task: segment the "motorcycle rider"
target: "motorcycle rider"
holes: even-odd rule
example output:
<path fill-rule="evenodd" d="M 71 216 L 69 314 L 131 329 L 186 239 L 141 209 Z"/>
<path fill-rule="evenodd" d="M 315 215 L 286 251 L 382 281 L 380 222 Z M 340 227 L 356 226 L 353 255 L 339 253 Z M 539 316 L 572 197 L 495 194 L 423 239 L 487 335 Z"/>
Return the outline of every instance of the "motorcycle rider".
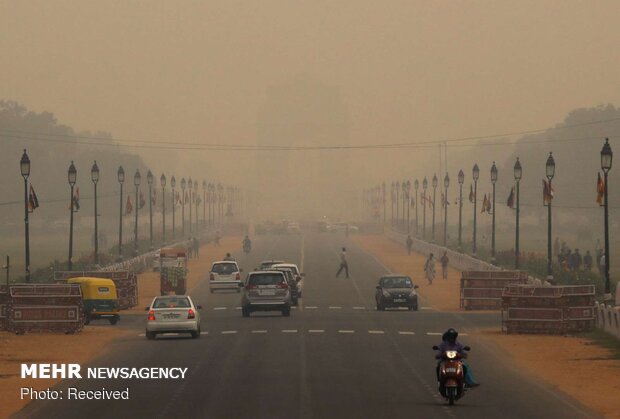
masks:
<path fill-rule="evenodd" d="M 457 341 L 458 333 L 455 329 L 451 328 L 442 334 L 442 341 L 437 352 L 436 357 L 439 361 L 436 368 L 436 376 L 439 381 L 439 371 L 442 354 L 447 351 L 457 351 L 464 359 L 468 355 L 464 349 L 464 345 Z M 471 368 L 463 360 L 463 368 L 465 384 L 465 388 L 473 388 L 479 386 L 480 384 L 476 382 L 472 375 Z"/>
<path fill-rule="evenodd" d="M 246 235 L 243 241 L 243 249 L 247 252 L 249 252 L 251 248 L 251 241 L 248 235 Z"/>

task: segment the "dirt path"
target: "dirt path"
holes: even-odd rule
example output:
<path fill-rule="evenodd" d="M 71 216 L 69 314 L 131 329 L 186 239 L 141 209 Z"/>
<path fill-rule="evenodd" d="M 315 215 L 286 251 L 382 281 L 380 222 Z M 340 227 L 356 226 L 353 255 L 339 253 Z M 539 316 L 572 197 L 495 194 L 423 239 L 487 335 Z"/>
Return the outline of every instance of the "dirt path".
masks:
<path fill-rule="evenodd" d="M 594 343 L 588 339 L 570 336 L 510 335 L 503 334 L 497 329 L 479 331 L 476 335 L 490 341 L 506 352 L 526 371 L 546 381 L 551 386 L 557 387 L 592 409 L 609 418 L 620 418 L 620 359 L 614 359 L 610 350 Z M 407 255 L 404 244 L 400 244 L 384 236 L 365 236 L 361 235 L 354 238 L 355 242 L 364 250 L 374 255 L 391 270 L 411 276 L 420 287 L 419 292 L 435 309 L 442 311 L 454 311 L 459 309 L 459 284 L 460 272 L 450 268 L 447 281 L 440 280 L 440 273 L 431 286 L 424 278 L 423 272 L 424 256 L 417 254 Z M 437 263 L 437 273 L 441 268 Z"/>
<path fill-rule="evenodd" d="M 46 380 L 20 379 L 21 363 L 71 363 L 86 364 L 91 360 L 108 352 L 114 345 L 113 341 L 130 333 L 131 331 L 95 321 L 93 325 L 85 326 L 82 332 L 74 335 L 47 333 L 30 333 L 20 336 L 0 331 L 0 418 L 7 417 L 23 408 L 30 400 L 20 400 L 20 387 L 31 387 L 36 390 L 42 390 L 55 385 L 59 380 L 50 379 Z M 223 237 L 219 247 L 209 243 L 200 247 L 199 258 L 189 259 L 188 290 L 191 291 L 205 276 L 214 260 L 222 258 L 226 252 L 239 252 L 241 248 L 242 236 Z M 139 286 L 139 306 L 121 312 L 121 322 L 124 313 L 144 313 L 144 307 L 149 304 L 154 296 L 159 295 L 159 272 L 146 272 L 138 276 Z"/>

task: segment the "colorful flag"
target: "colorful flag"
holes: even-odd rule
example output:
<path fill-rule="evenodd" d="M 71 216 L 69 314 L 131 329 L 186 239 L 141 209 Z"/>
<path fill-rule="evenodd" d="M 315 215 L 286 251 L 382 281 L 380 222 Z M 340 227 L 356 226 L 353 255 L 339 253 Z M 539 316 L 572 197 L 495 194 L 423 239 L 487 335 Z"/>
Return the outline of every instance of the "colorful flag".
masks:
<path fill-rule="evenodd" d="M 554 191 L 552 186 L 550 186 L 549 182 L 543 179 L 542 181 L 543 183 L 543 203 L 545 206 L 550 205 L 551 202 L 554 197 Z"/>
<path fill-rule="evenodd" d="M 507 206 L 511 208 L 511 209 L 515 209 L 514 208 L 515 201 L 514 203 L 515 198 L 514 191 L 514 187 L 512 187 L 508 198 L 507 201 Z"/>
<path fill-rule="evenodd" d="M 600 172 L 598 173 L 597 186 L 597 196 L 596 201 L 599 205 L 603 205 L 603 201 L 605 190 L 605 184 L 601 177 Z"/>
<path fill-rule="evenodd" d="M 156 201 L 157 189 L 153 189 L 152 193 L 151 200 L 152 205 L 156 205 Z"/>
<path fill-rule="evenodd" d="M 141 190 L 139 197 L 139 209 L 142 209 L 145 205 L 146 202 L 143 194 Z"/>
<path fill-rule="evenodd" d="M 487 200 L 486 212 L 489 214 L 491 214 L 492 208 L 492 196 L 490 193 Z"/>
<path fill-rule="evenodd" d="M 29 190 L 29 195 L 28 206 L 29 212 L 33 212 L 34 210 L 35 209 L 39 207 L 39 204 L 38 199 L 32 186 L 33 185 L 30 185 Z"/>
<path fill-rule="evenodd" d="M 130 196 L 128 194 L 127 199 L 126 206 L 126 210 L 125 215 L 127 215 L 131 214 L 133 210 L 133 206 L 131 202 Z"/>
<path fill-rule="evenodd" d="M 487 195 L 485 194 L 484 193 L 484 197 L 482 205 L 481 213 L 483 213 L 487 211 L 487 207 L 489 204 L 487 199 Z"/>
<path fill-rule="evenodd" d="M 475 197 L 473 189 L 473 187 L 470 183 L 470 187 L 469 200 L 472 204 L 473 203 L 475 202 Z"/>
<path fill-rule="evenodd" d="M 79 187 L 77 187 L 75 193 L 73 197 L 73 206 L 72 210 L 77 211 L 80 209 L 79 199 L 80 199 Z"/>

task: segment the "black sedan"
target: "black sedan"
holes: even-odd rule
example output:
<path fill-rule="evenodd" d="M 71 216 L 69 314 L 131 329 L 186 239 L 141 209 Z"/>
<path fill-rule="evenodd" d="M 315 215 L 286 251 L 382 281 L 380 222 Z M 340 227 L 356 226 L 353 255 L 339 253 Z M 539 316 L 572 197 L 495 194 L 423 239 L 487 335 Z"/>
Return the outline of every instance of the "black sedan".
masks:
<path fill-rule="evenodd" d="M 382 311 L 389 307 L 406 307 L 410 310 L 418 310 L 418 298 L 416 290 L 418 286 L 414 285 L 410 277 L 401 275 L 389 275 L 380 278 L 379 283 L 376 287 L 376 292 L 375 297 L 377 310 Z"/>

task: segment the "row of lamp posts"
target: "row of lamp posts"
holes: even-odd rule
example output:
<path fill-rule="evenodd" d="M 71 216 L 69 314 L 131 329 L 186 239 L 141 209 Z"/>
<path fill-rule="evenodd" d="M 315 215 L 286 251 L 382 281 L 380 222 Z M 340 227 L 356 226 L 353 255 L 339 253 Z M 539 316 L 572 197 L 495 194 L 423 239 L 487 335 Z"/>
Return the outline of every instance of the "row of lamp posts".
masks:
<path fill-rule="evenodd" d="M 601 166 L 604 176 L 604 199 L 603 203 L 604 211 L 604 261 L 605 299 L 611 299 L 609 270 L 610 270 L 609 246 L 608 195 L 608 174 L 612 166 L 612 160 L 613 154 L 607 138 L 601 152 Z M 402 198 L 402 223 L 406 222 L 406 232 L 410 234 L 409 206 L 411 206 L 409 181 L 396 181 L 391 183 L 391 219 L 392 227 L 396 228 L 401 223 L 399 207 Z M 513 168 L 515 187 L 515 268 L 519 270 L 520 254 L 519 228 L 520 218 L 520 193 L 519 189 L 522 176 L 522 167 L 518 157 Z M 552 251 L 552 215 L 551 198 L 546 203 L 548 215 L 547 238 L 547 281 L 553 281 Z M 472 251 L 474 256 L 477 252 L 477 185 L 480 173 L 479 167 L 476 163 L 472 169 L 474 205 L 473 224 Z M 495 264 L 495 224 L 495 188 L 498 177 L 498 170 L 494 161 L 490 170 L 492 189 L 492 202 L 491 206 L 492 214 L 491 259 Z M 458 250 L 462 252 L 462 216 L 464 173 L 461 169 L 458 174 L 459 193 Z M 545 174 L 548 181 L 548 194 L 552 193 L 552 181 L 555 175 L 555 161 L 553 156 L 550 152 L 545 165 Z M 447 193 L 450 181 L 447 172 L 444 181 L 444 230 L 443 245 L 447 244 Z M 435 215 L 436 189 L 438 185 L 438 179 L 435 174 L 432 179 L 433 194 L 432 201 L 433 212 L 432 216 L 431 241 L 435 242 Z M 418 224 L 418 196 L 419 182 L 416 178 L 413 184 L 415 193 L 415 235 L 419 237 Z M 421 200 L 431 202 L 427 195 L 428 181 L 425 176 L 422 182 Z M 422 211 L 422 239 L 426 239 L 426 202 Z M 383 219 L 385 223 L 385 182 L 382 186 L 383 194 Z M 407 209 L 405 220 L 405 204 Z"/>

